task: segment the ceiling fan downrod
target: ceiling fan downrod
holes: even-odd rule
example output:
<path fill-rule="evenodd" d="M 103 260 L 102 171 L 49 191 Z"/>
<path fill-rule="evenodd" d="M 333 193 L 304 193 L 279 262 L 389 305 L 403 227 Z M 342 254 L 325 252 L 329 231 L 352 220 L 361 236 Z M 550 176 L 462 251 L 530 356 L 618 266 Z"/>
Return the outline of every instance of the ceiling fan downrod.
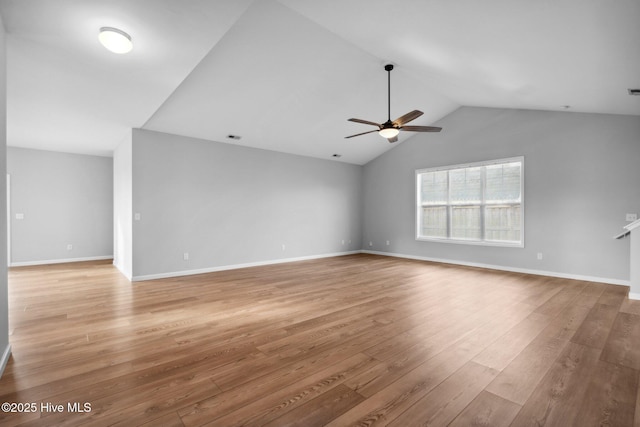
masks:
<path fill-rule="evenodd" d="M 391 64 L 387 64 L 384 68 L 388 73 L 388 122 L 391 122 L 390 115 L 390 73 L 393 69 L 395 67 Z"/>

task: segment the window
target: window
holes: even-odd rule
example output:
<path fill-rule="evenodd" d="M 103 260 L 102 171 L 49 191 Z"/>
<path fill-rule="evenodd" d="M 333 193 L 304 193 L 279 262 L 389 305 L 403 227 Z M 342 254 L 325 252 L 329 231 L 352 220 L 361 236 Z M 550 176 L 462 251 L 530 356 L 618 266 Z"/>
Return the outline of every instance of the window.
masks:
<path fill-rule="evenodd" d="M 523 169 L 524 157 L 478 163 L 426 169 L 416 171 L 417 191 L 417 239 L 479 244 L 523 247 Z"/>

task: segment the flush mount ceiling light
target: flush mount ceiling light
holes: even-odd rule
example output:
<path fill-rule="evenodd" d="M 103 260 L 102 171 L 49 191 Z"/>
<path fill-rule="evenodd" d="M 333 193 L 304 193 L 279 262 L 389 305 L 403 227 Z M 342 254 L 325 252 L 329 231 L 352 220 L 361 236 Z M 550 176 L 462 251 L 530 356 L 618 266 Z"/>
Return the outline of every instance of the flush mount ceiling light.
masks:
<path fill-rule="evenodd" d="M 124 54 L 130 52 L 133 47 L 131 36 L 125 32 L 116 28 L 108 27 L 101 27 L 99 34 L 99 40 L 104 47 L 110 51 L 119 54 Z"/>

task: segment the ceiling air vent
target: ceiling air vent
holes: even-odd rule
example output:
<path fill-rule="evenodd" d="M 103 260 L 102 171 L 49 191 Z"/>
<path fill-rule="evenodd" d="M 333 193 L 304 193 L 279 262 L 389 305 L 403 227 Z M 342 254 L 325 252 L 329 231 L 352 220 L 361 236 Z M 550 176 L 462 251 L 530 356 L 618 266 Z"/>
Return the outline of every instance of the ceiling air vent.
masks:
<path fill-rule="evenodd" d="M 640 95 L 640 89 L 628 89 L 628 91 L 629 95 L 638 96 Z"/>

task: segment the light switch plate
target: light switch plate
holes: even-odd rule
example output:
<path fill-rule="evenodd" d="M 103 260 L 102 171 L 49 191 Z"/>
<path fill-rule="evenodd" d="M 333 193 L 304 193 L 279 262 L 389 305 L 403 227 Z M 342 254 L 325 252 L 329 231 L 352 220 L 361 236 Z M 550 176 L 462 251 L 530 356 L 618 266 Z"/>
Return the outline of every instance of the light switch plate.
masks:
<path fill-rule="evenodd" d="M 627 213 L 626 216 L 626 221 L 636 221 L 637 219 L 637 214 Z"/>

